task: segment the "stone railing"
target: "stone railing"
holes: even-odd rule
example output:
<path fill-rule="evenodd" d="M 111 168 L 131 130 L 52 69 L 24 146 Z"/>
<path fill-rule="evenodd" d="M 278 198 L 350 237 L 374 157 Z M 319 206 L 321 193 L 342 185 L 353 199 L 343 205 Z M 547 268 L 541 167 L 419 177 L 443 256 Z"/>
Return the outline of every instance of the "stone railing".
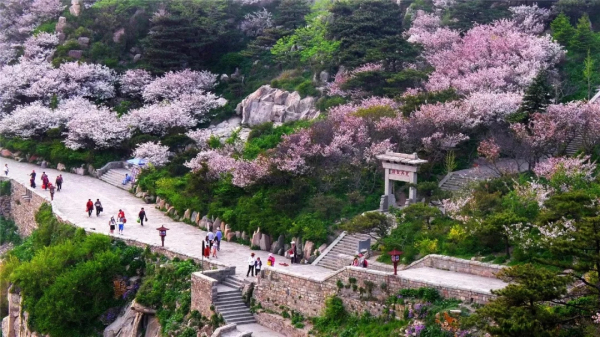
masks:
<path fill-rule="evenodd" d="M 101 168 L 97 170 L 96 171 L 96 177 L 98 178 L 107 172 L 112 169 L 120 168 L 124 168 L 125 166 L 125 162 L 121 161 L 113 161 L 115 162 L 110 162 L 106 164 Z"/>
<path fill-rule="evenodd" d="M 437 289 L 443 298 L 453 298 L 468 302 L 483 304 L 496 297 L 490 291 L 474 290 L 467 286 L 463 287 L 456 287 L 433 281 L 428 282 L 417 280 L 388 272 L 349 266 L 342 269 L 324 279 L 294 274 L 289 271 L 267 266 L 263 268 L 263 272 L 254 290 L 254 298 L 266 309 L 279 312 L 281 306 L 292 308 L 308 317 L 319 316 L 324 308 L 326 298 L 332 295 L 336 295 L 342 299 L 347 310 L 359 314 L 367 311 L 376 316 L 381 314 L 385 308 L 384 303 L 389 296 L 396 293 L 402 289 L 415 289 L 425 287 Z"/>
<path fill-rule="evenodd" d="M 426 267 L 449 271 L 451 271 L 485 277 L 495 278 L 497 273 L 501 270 L 507 266 L 505 266 L 487 263 L 477 261 L 473 261 L 452 257 L 434 254 L 430 254 L 412 263 L 404 268 L 404 270 Z"/>
<path fill-rule="evenodd" d="M 230 332 L 237 330 L 237 324 L 233 323 L 232 323 L 220 327 L 215 330 L 211 336 L 212 337 L 221 337 L 226 335 Z"/>
<path fill-rule="evenodd" d="M 393 269 L 394 270 L 392 265 L 388 265 L 380 262 L 374 261 L 368 261 L 368 265 L 367 269 L 380 271 L 387 272 L 393 272 Z M 343 254 L 339 254 L 337 255 L 338 265 L 345 266 L 349 266 L 353 263 L 354 257 L 349 255 Z"/>

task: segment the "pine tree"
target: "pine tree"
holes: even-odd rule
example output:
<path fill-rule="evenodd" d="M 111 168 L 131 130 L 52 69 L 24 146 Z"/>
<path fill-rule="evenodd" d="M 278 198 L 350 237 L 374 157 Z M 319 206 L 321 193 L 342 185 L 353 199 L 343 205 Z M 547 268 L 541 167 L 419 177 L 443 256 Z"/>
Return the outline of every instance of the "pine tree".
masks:
<path fill-rule="evenodd" d="M 285 35 L 290 34 L 296 29 L 302 27 L 305 23 L 305 16 L 310 13 L 310 7 L 307 1 L 303 0 L 282 0 L 280 4 L 278 5 L 277 10 L 278 13 L 274 19 L 274 26 L 281 26 L 288 31 Z"/>
<path fill-rule="evenodd" d="M 510 122 L 517 122 L 528 123 L 531 115 L 535 113 L 543 113 L 546 111 L 546 107 L 554 101 L 554 88 L 550 85 L 546 72 L 541 72 L 536 77 L 531 85 L 527 89 L 524 95 L 523 100 L 518 112 L 508 118 Z"/>
<path fill-rule="evenodd" d="M 551 29 L 553 38 L 557 41 L 564 46 L 568 46 L 573 39 L 575 35 L 575 28 L 571 25 L 568 17 L 564 13 L 560 13 L 557 17 L 551 24 Z"/>
<path fill-rule="evenodd" d="M 188 66 L 188 51 L 186 38 L 190 38 L 190 27 L 183 20 L 175 16 L 169 15 L 155 19 L 145 42 L 145 58 L 150 69 L 154 72 L 160 73 L 173 70 L 179 70 Z"/>
<path fill-rule="evenodd" d="M 561 318 L 553 311 L 548 309 L 548 302 L 559 299 L 566 294 L 566 285 L 572 280 L 567 277 L 561 277 L 557 273 L 529 264 L 504 269 L 498 274 L 499 278 L 510 283 L 506 288 L 491 292 L 499 297 L 491 301 L 469 318 L 470 323 L 477 326 L 495 336 L 501 337 L 542 336 L 552 336 L 548 333 L 561 325 Z"/>
<path fill-rule="evenodd" d="M 583 59 L 588 51 L 588 50 L 595 54 L 598 50 L 598 39 L 594 32 L 591 29 L 591 23 L 588 16 L 584 14 L 579 20 L 572 41 L 568 47 L 579 54 L 580 54 Z"/>

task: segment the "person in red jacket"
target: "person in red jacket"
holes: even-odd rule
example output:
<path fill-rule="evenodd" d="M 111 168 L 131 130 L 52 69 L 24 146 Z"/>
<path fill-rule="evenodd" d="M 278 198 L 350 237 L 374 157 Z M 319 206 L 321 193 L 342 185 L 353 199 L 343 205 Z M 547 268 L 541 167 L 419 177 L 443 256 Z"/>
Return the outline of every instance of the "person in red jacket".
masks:
<path fill-rule="evenodd" d="M 90 200 L 92 199 L 88 199 L 88 201 L 86 205 L 86 209 L 88 213 L 88 215 L 90 218 L 93 211 L 94 207 L 94 203 Z"/>

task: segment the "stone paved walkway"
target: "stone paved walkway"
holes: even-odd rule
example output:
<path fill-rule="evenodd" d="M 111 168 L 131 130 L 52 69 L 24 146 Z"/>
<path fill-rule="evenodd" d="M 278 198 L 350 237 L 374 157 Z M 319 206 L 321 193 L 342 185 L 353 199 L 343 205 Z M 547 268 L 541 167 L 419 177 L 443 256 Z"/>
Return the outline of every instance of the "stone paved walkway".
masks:
<path fill-rule="evenodd" d="M 160 245 L 160 239 L 156 229 L 162 225 L 170 229 L 165 240 L 165 249 L 197 258 L 201 258 L 201 242 L 206 236 L 206 232 L 182 222 L 176 222 L 157 209 L 151 204 L 147 204 L 130 193 L 92 177 L 63 172 L 52 169 L 43 169 L 37 165 L 16 162 L 6 158 L 0 158 L 0 167 L 4 167 L 5 162 L 9 165 L 9 177 L 29 187 L 29 175 L 33 169 L 37 172 L 36 180 L 37 188 L 33 191 L 49 200 L 49 192 L 42 190 L 39 178 L 44 171 L 53 183 L 58 174 L 62 174 L 64 179 L 62 192 L 56 192 L 52 205 L 54 210 L 67 220 L 80 227 L 110 236 L 108 224 L 111 215 L 116 216 L 119 209 L 123 210 L 128 221 L 125 225 L 124 235 L 113 234 L 113 236 L 126 238 L 149 244 Z M 238 277 L 245 278 L 247 270 L 247 260 L 251 253 L 255 253 L 266 264 L 268 252 L 260 251 L 252 251 L 248 246 L 223 241 L 216 260 L 228 266 L 235 266 Z M 289 264 L 289 260 L 276 255 L 276 266 L 303 275 L 309 274 L 318 278 L 324 278 L 333 273 L 330 269 L 315 266 L 294 264 L 286 267 L 279 264 L 285 262 Z M 103 205 L 104 211 L 98 218 L 93 214 L 90 218 L 85 210 L 85 205 L 88 199 L 100 199 Z M 135 221 L 142 206 L 145 208 L 149 220 L 143 227 Z"/>

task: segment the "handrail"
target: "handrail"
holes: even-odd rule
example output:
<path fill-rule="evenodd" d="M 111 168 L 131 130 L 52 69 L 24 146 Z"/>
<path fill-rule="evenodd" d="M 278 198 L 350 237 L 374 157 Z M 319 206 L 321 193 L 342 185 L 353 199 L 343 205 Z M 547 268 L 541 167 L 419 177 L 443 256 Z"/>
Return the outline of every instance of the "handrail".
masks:
<path fill-rule="evenodd" d="M 312 265 L 316 266 L 325 256 L 326 255 L 347 235 L 347 231 L 344 231 L 326 248 L 324 252 L 317 257 L 317 259 L 315 259 L 311 265 Z"/>

